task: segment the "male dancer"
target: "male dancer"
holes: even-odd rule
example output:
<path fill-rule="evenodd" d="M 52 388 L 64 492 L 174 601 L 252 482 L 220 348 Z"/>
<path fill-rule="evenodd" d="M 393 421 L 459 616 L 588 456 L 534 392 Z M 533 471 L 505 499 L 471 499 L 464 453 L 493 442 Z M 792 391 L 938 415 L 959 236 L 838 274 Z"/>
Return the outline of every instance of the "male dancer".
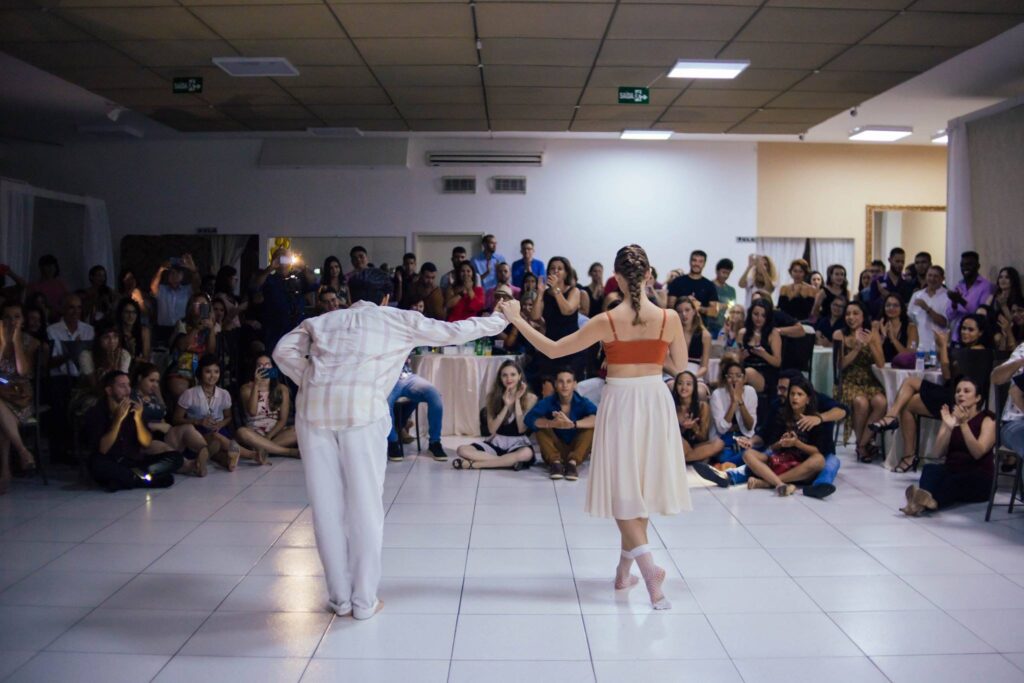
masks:
<path fill-rule="evenodd" d="M 382 498 L 387 458 L 387 438 L 391 425 L 387 399 L 398 378 L 406 358 L 415 346 L 459 344 L 500 333 L 508 323 L 498 315 L 450 323 L 433 320 L 417 312 L 387 307 L 392 291 L 392 280 L 381 270 L 369 267 L 354 275 L 348 284 L 354 304 L 348 309 L 334 311 L 304 321 L 279 341 L 272 355 L 281 370 L 299 386 L 296 408 L 296 429 L 306 475 L 307 488 L 313 509 L 315 536 L 328 587 L 330 608 L 338 615 L 368 620 L 384 606 L 376 596 L 381 573 L 381 554 L 384 516 Z"/>

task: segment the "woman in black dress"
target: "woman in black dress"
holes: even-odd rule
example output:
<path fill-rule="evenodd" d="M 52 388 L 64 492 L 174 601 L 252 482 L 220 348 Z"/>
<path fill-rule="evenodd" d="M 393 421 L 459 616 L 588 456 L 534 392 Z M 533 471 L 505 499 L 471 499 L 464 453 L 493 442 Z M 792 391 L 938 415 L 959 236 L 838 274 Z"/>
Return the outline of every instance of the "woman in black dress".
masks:
<path fill-rule="evenodd" d="M 553 341 L 557 341 L 579 330 L 579 310 L 581 295 L 573 276 L 574 271 L 568 259 L 560 256 L 550 258 L 547 267 L 547 285 L 531 311 L 531 317 L 534 322 L 543 319 L 545 326 L 545 335 Z M 584 353 L 577 353 L 555 360 L 538 353 L 537 360 L 541 377 L 549 376 L 553 377 L 559 367 L 570 366 L 579 380 L 585 360 Z"/>
<path fill-rule="evenodd" d="M 744 329 L 741 332 L 741 341 L 740 358 L 745 371 L 746 382 L 759 393 L 774 391 L 778 371 L 781 364 L 781 337 L 778 331 L 773 325 L 771 312 L 762 300 L 755 300 L 748 310 Z"/>
<path fill-rule="evenodd" d="M 832 264 L 827 268 L 825 284 L 817 293 L 811 313 L 811 317 L 816 319 L 823 316 L 828 316 L 831 309 L 831 303 L 836 297 L 840 297 L 849 302 L 849 293 L 846 269 L 841 264 Z"/>
<path fill-rule="evenodd" d="M 916 324 L 910 322 L 905 304 L 897 294 L 890 294 L 885 297 L 880 318 L 874 324 L 875 328 L 882 340 L 883 354 L 886 362 L 890 363 L 895 356 L 910 350 L 916 350 L 918 339 L 918 333 Z"/>
<path fill-rule="evenodd" d="M 777 307 L 799 321 L 809 319 L 818 291 L 805 280 L 810 270 L 809 264 L 803 259 L 796 259 L 790 265 L 789 272 L 793 281 L 781 287 Z"/>

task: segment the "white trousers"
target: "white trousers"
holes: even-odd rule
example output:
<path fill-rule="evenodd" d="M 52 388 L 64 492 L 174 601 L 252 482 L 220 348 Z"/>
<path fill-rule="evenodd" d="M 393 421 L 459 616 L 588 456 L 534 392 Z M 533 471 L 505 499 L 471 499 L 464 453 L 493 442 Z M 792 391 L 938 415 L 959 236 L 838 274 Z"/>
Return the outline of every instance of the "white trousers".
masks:
<path fill-rule="evenodd" d="M 369 618 L 374 612 L 381 573 L 381 559 L 384 513 L 382 499 L 387 459 L 387 437 L 391 427 L 391 417 L 387 416 L 372 424 L 352 429 L 336 430 L 316 428 L 297 417 L 296 426 L 299 448 L 302 453 L 307 489 L 313 510 L 314 528 L 319 555 L 324 567 L 331 609 L 340 615 L 351 610 L 356 618 Z"/>

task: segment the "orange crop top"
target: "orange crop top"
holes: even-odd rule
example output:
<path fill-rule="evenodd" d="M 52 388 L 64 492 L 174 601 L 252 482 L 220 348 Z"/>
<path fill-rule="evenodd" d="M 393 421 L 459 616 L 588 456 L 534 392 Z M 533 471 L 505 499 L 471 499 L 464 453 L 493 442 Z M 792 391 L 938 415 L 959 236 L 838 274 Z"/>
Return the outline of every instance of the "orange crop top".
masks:
<path fill-rule="evenodd" d="M 658 339 L 642 339 L 623 341 L 617 339 L 616 331 L 611 316 L 608 317 L 612 330 L 614 340 L 606 343 L 604 349 L 608 365 L 635 364 L 652 364 L 663 366 L 669 350 L 669 342 L 662 339 L 667 319 L 667 310 L 664 310 L 662 327 Z"/>

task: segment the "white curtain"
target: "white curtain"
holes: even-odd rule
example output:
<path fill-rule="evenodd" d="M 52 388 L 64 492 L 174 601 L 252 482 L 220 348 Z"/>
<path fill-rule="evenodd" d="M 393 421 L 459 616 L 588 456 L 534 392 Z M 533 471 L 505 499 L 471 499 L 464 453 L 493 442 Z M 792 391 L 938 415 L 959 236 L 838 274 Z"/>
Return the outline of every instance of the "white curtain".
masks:
<path fill-rule="evenodd" d="M 947 130 L 948 137 L 946 239 L 947 276 L 953 284 L 959 279 L 957 265 L 962 252 L 973 249 L 970 154 L 968 145 L 967 124 L 964 119 L 950 121 Z"/>
<path fill-rule="evenodd" d="M 787 271 L 791 262 L 796 259 L 803 257 L 806 244 L 806 238 L 758 238 L 756 244 L 756 250 L 758 254 L 768 256 L 773 262 L 777 271 L 777 277 L 773 294 L 773 299 L 777 299 L 779 288 L 788 281 Z"/>
<path fill-rule="evenodd" d="M 85 210 L 85 221 L 83 238 L 84 256 L 84 263 L 88 269 L 97 264 L 106 268 L 108 284 L 116 289 L 117 274 L 113 269 L 113 251 L 108 216 L 105 201 L 92 198 L 85 198 L 84 202 Z"/>
<path fill-rule="evenodd" d="M 28 280 L 33 276 L 30 260 L 32 245 L 32 231 L 34 216 L 34 203 L 35 199 L 32 187 L 26 184 L 0 178 L 0 262 L 7 263 L 16 274 Z"/>
<path fill-rule="evenodd" d="M 219 268 L 226 265 L 234 267 L 240 274 L 241 268 L 241 258 L 249 239 L 249 235 L 215 235 L 210 238 L 211 252 L 211 269 L 216 273 Z"/>
<path fill-rule="evenodd" d="M 812 270 L 817 270 L 822 274 L 823 278 L 827 278 L 827 270 L 830 265 L 837 264 L 842 265 L 846 270 L 848 282 L 854 283 L 858 274 L 853 271 L 854 255 L 854 239 L 810 239 L 810 263 Z"/>

